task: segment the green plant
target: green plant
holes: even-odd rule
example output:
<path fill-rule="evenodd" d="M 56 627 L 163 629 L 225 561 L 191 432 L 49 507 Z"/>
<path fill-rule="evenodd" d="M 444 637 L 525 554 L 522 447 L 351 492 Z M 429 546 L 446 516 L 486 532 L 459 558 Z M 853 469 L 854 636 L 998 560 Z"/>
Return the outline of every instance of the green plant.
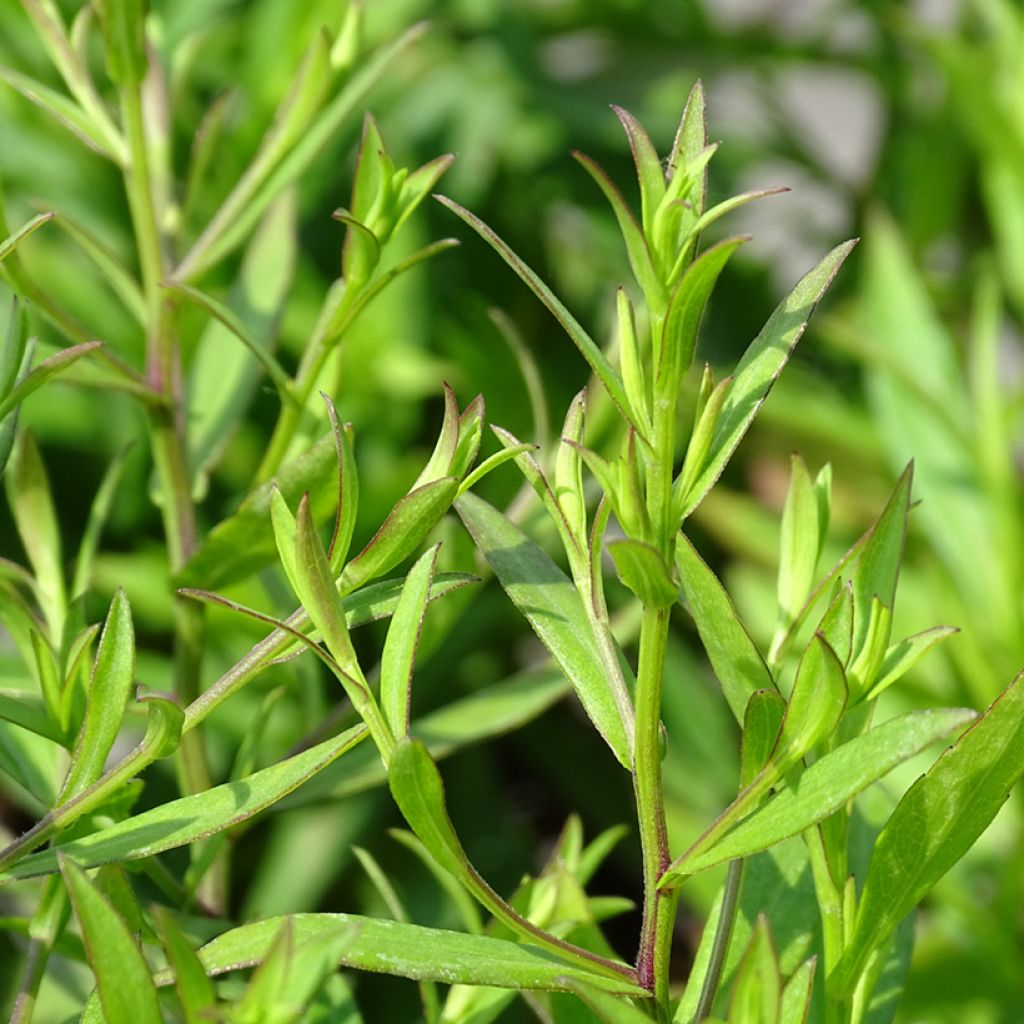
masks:
<path fill-rule="evenodd" d="M 854 800 L 879 778 L 976 718 L 966 709 L 915 710 L 875 725 L 874 704 L 946 630 L 892 640 L 892 613 L 912 497 L 908 467 L 875 525 L 822 577 L 818 567 L 830 522 L 831 474 L 795 459 L 782 524 L 776 631 L 766 652 L 755 645 L 723 586 L 687 536 L 687 521 L 721 476 L 852 245 L 838 246 L 778 306 L 729 377 L 691 380 L 700 318 L 741 237 L 700 249 L 701 235 L 721 217 L 766 191 L 707 205 L 708 146 L 702 87 L 693 88 L 665 166 L 639 122 L 618 108 L 637 166 L 639 218 L 597 164 L 577 155 L 613 207 L 637 286 L 616 294 L 616 343 L 606 352 L 504 240 L 452 200 L 441 200 L 489 242 L 560 322 L 598 381 L 571 402 L 558 444 L 547 453 L 495 426 L 499 449 L 476 465 L 486 422 L 481 398 L 461 409 L 446 386 L 442 426 L 427 463 L 354 555 L 361 492 L 352 430 L 336 413 L 333 357 L 356 319 L 394 278 L 450 242 L 400 255 L 389 243 L 448 165 L 443 157 L 412 173 L 396 167 L 371 119 L 362 130 L 339 278 L 328 291 L 293 374 L 269 350 L 293 259 L 291 184 L 408 39 L 358 60 L 359 6 L 350 6 L 336 36 L 318 35 L 250 166 L 205 223 L 190 223 L 173 182 L 168 121 L 142 115 L 159 107 L 170 57 L 147 45 L 143 5 L 109 0 L 98 8 L 118 122 L 90 76 L 90 7 L 68 29 L 47 0 L 23 0 L 67 88 L 67 96 L 10 71 L 6 80 L 69 126 L 122 170 L 135 234 L 140 280 L 80 225 L 67 231 L 92 256 L 147 338 L 142 371 L 89 343 L 63 350 L 14 383 L 26 349 L 24 321 L 16 310 L 5 349 L 3 426 L 13 437 L 16 406 L 51 375 L 85 356 L 144 406 L 173 587 L 174 693 L 146 692 L 133 701 L 137 647 L 129 598 L 117 590 L 102 628 L 89 622 L 85 595 L 122 462 L 115 462 L 100 488 L 68 583 L 54 505 L 33 434 L 21 432 L 6 482 L 29 568 L 6 564 L 0 609 L 32 686 L 0 693 L 10 790 L 37 822 L 0 852 L 0 881 L 32 909 L 6 922 L 28 938 L 13 1019 L 29 1021 L 51 956 L 88 964 L 96 983 L 82 1018 L 107 1021 L 359 1019 L 342 966 L 416 979 L 427 1020 L 484 1022 L 504 1011 L 518 991 L 542 1020 L 790 1022 L 814 1019 L 833 1024 L 888 1019 L 908 954 L 907 915 L 989 824 L 1024 767 L 1024 688 L 1013 683 L 881 820 Z M 585 841 L 581 822 L 570 819 L 544 867 L 505 898 L 479 873 L 452 823 L 437 760 L 456 746 L 506 729 L 535 715 L 571 688 L 634 790 L 642 866 L 642 920 L 636 961 L 623 962 L 600 929 L 625 903 L 586 892 L 621 829 Z M 410 830 L 395 836 L 433 875 L 463 928 L 415 925 L 394 881 L 368 849 L 356 853 L 391 920 L 364 914 L 297 913 L 235 923 L 231 898 L 233 843 L 256 817 L 316 777 L 349 765 L 348 793 L 385 783 Z M 662 708 L 671 620 L 678 605 L 690 616 L 741 735 L 737 795 L 701 835 L 672 856 L 664 809 Z M 551 658 L 539 669 L 415 717 L 412 685 L 424 647 L 458 631 L 441 618 L 473 582 L 450 509 Z M 261 370 L 274 387 L 280 410 L 246 496 L 231 515 L 202 532 L 196 511 L 228 430 L 251 402 Z M 343 688 L 330 709 L 279 687 L 264 691 L 226 769 L 211 766 L 215 713 L 255 690 L 255 680 L 296 671 L 312 652 Z M 669 959 L 679 899 L 691 878 L 729 864 L 682 998 Z M 514 460 L 550 520 L 537 539 L 474 492 L 493 471 Z M 267 634 L 203 688 L 200 657 L 213 642 L 202 607 L 254 619 Z M 41 217 L 0 247 L 7 283 L 73 340 L 76 325 L 13 251 Z M 138 810 L 138 773 L 173 758 L 178 795 Z M 108 767 L 114 744 L 145 715 L 139 745 Z M 197 309 L 210 321 L 196 349 L 183 344 Z M 388 619 L 382 645 L 360 639 L 355 628 Z M 291 711 L 284 740 L 271 731 L 279 702 Z M 556 540 L 567 575 L 542 544 Z M 236 270 L 226 300 L 215 282 Z M 212 392 L 195 368 L 218 375 Z M 638 629 L 635 669 L 626 654 Z M 319 529 L 334 511 L 329 543 Z M 184 846 L 188 860 L 160 859 Z"/>

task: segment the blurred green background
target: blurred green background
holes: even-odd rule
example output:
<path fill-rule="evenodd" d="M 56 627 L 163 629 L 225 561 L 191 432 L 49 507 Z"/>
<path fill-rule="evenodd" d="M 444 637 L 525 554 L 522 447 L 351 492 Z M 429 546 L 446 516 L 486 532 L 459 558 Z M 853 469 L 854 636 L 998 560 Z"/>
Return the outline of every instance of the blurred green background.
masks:
<path fill-rule="evenodd" d="M 949 703 L 984 707 L 1024 664 L 1020 482 L 1024 291 L 1024 9 L 1010 0 L 897 3 L 843 0 L 368 0 L 366 45 L 390 39 L 421 18 L 432 27 L 367 101 L 397 161 L 415 167 L 446 151 L 458 156 L 440 189 L 480 215 L 533 265 L 597 337 L 610 334 L 614 289 L 629 273 L 611 213 L 569 151 L 587 152 L 632 196 L 629 152 L 609 103 L 629 108 L 666 152 L 685 97 L 697 77 L 706 85 L 711 139 L 723 142 L 711 172 L 712 199 L 749 188 L 784 185 L 793 191 L 741 209 L 716 230 L 753 234 L 719 287 L 706 318 L 699 357 L 723 368 L 735 361 L 780 297 L 831 246 L 851 234 L 863 237 L 722 483 L 693 518 L 692 532 L 761 642 L 771 634 L 778 523 L 792 450 L 835 467 L 834 555 L 870 524 L 906 461 L 916 459 L 915 510 L 895 628 L 904 634 L 942 623 L 962 631 L 919 665 L 884 710 Z M 463 404 L 482 392 L 490 420 L 527 439 L 550 440 L 586 368 L 557 325 L 493 254 L 439 205 L 428 202 L 402 232 L 402 250 L 451 234 L 464 242 L 390 288 L 344 341 L 336 400 L 343 418 L 354 422 L 363 493 L 356 539 L 365 539 L 417 473 L 435 438 L 447 379 Z M 213 104 L 224 127 L 189 212 L 201 224 L 243 169 L 316 28 L 339 25 L 345 0 L 153 0 L 160 46 L 170 53 L 175 165 L 183 169 L 198 125 Z M 631 817 L 632 793 L 575 707 L 563 701 L 517 732 L 458 754 L 444 767 L 454 817 L 478 866 L 502 891 L 538 865 L 571 811 L 582 813 L 588 836 Z M 144 646 L 139 673 L 153 687 L 168 676 L 169 589 L 158 514 L 151 501 L 144 418 L 130 399 L 90 387 L 55 384 L 27 403 L 21 421 L 40 438 L 70 551 L 75 549 L 89 500 L 115 450 L 136 439 L 97 567 L 94 618 L 119 584 L 128 589 Z M 975 852 L 935 891 L 918 918 L 915 958 L 899 1020 L 991 1024 L 1024 1020 L 1024 801 L 1014 798 Z M 239 916 L 318 908 L 383 911 L 349 849 L 363 843 L 391 869 L 417 920 L 446 921 L 441 896 L 381 828 L 396 821 L 387 795 L 378 789 L 340 800 L 308 798 L 255 828 L 235 850 Z M 40 208 L 64 210 L 132 260 L 127 207 L 117 174 L 10 88 L 0 86 L 0 173 L 12 226 Z M 684 617 L 679 616 L 666 688 L 666 783 L 675 845 L 689 841 L 729 798 L 735 784 L 734 729 Z M 490 585 L 439 613 L 416 684 L 422 711 L 479 690 L 537 658 L 528 630 Z M 295 364 L 326 287 L 338 274 L 343 229 L 329 214 L 349 199 L 358 118 L 324 149 L 296 192 L 297 265 L 278 327 L 280 360 Z M 91 336 L 138 365 L 142 344 L 129 315 L 66 235 L 46 227 L 23 248 L 25 264 Z M 246 417 L 227 434 L 200 508 L 207 529 L 238 505 L 277 413 L 273 394 L 259 390 Z M 0 63 L 56 85 L 55 76 L 16 0 L 0 0 Z M 272 720 L 279 747 L 294 741 L 337 698 L 308 664 Z M 214 718 L 216 764 L 227 765 L 270 679 Z M 415 985 L 366 978 L 359 991 L 369 1020 L 393 1006 L 396 1020 L 415 1010 Z M 537 421 L 517 354 L 487 315 L 492 307 L 506 313 L 540 374 L 549 426 Z M 225 615 L 212 613 L 208 676 L 259 634 Z M 597 891 L 636 895 L 640 871 L 632 837 L 597 878 Z M 682 981 L 714 888 L 695 887 L 676 940 Z M 483 492 L 495 502 L 511 502 L 520 484 L 510 468 L 489 479 Z M 628 915 L 608 925 L 620 953 L 632 957 L 638 919 Z M 5 510 L 0 525 L 0 556 L 23 558 Z M 465 539 L 451 526 L 450 564 L 468 563 Z M 69 343 L 41 318 L 35 326 L 44 345 Z M 25 823 L 10 794 L 1 807 L 12 829 Z M 49 997 L 57 1020 L 64 1005 L 58 978 Z M 156 774 L 146 801 L 173 784 Z"/>

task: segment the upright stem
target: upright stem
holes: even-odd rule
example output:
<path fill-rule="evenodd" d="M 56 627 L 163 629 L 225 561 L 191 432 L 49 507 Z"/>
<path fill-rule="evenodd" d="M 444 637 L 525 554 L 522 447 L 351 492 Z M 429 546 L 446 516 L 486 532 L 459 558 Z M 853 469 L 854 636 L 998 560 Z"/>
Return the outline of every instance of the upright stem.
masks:
<path fill-rule="evenodd" d="M 741 858 L 729 863 L 713 944 L 694 1017 L 695 1024 L 700 1024 L 711 1014 L 725 964 L 737 913 L 745 861 Z"/>
<path fill-rule="evenodd" d="M 188 460 L 174 300 L 161 287 L 167 270 L 152 188 L 141 93 L 138 83 L 128 84 L 121 89 L 122 115 L 129 153 L 125 174 L 126 188 L 137 242 L 147 314 L 146 381 L 162 401 L 150 409 L 150 431 L 154 464 L 161 491 L 161 512 L 172 574 L 179 572 L 195 550 L 197 535 Z M 204 623 L 202 607 L 176 596 L 174 600 L 175 685 L 178 695 L 186 706 L 198 697 Z M 178 774 L 186 795 L 207 790 L 212 783 L 201 735 L 197 733 L 184 737 L 178 753 Z M 226 883 L 223 878 L 203 895 L 213 906 L 222 906 Z"/>
<path fill-rule="evenodd" d="M 634 755 L 634 779 L 642 853 L 644 889 L 642 930 L 637 968 L 640 983 L 654 991 L 659 1003 L 666 1005 L 668 990 L 668 958 L 672 928 L 671 899 L 667 893 L 660 893 L 656 884 L 669 862 L 662 788 L 659 735 L 662 679 L 669 621 L 669 609 L 645 609 L 641 626 L 636 695 L 636 729 Z"/>

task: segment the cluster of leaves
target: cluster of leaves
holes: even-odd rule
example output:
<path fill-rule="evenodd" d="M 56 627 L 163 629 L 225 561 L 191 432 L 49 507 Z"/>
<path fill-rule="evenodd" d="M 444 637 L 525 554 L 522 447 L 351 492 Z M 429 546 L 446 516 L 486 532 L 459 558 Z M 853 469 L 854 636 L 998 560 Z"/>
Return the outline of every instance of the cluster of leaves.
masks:
<path fill-rule="evenodd" d="M 0 880 L 28 910 L 6 920 L 28 939 L 13 1019 L 30 1021 L 52 957 L 88 964 L 96 985 L 82 1018 L 107 1021 L 359 1019 L 347 968 L 415 979 L 427 1021 L 491 1021 L 520 994 L 541 1020 L 790 1022 L 888 1020 L 894 997 L 878 983 L 906 969 L 905 919 L 987 828 L 1024 768 L 1024 689 L 1012 682 L 980 717 L 965 709 L 909 710 L 877 725 L 874 708 L 949 628 L 894 639 L 892 614 L 911 510 L 912 469 L 906 468 L 877 522 L 822 575 L 832 502 L 830 468 L 814 477 L 795 456 L 783 515 L 773 637 L 761 648 L 689 536 L 689 519 L 716 485 L 852 245 L 837 247 L 781 303 L 730 374 L 693 373 L 700 323 L 714 287 L 742 237 L 701 248 L 701 234 L 723 215 L 774 190 L 746 193 L 709 207 L 704 92 L 694 87 L 665 164 L 635 117 L 616 108 L 632 149 L 641 200 L 639 217 L 593 160 L 576 155 L 610 203 L 636 283 L 617 292 L 615 342 L 601 347 L 540 277 L 484 223 L 452 200 L 441 200 L 490 244 L 558 320 L 594 372 L 594 389 L 578 393 L 550 452 L 493 426 L 500 449 L 477 464 L 486 422 L 482 398 L 461 409 L 446 385 L 441 430 L 425 466 L 355 555 L 361 494 L 352 427 L 338 417 L 334 359 L 353 324 L 385 286 L 451 241 L 400 254 L 392 240 L 450 163 L 444 156 L 411 173 L 396 166 L 371 118 L 364 122 L 341 256 L 341 276 L 327 291 L 293 373 L 271 351 L 294 257 L 292 185 L 411 37 L 360 58 L 360 6 L 350 5 L 336 35 L 317 34 L 250 165 L 207 220 L 190 218 L 209 152 L 197 146 L 185 188 L 174 183 L 166 66 L 141 3 L 113 0 L 98 5 L 108 76 L 121 113 L 115 121 L 90 64 L 93 8 L 85 5 L 69 28 L 49 0 L 23 0 L 66 90 L 8 71 L 4 79 L 122 171 L 137 245 L 138 276 L 82 225 L 64 224 L 138 322 L 145 341 L 141 368 L 81 340 L 33 367 L 23 309 L 15 305 L 3 353 L 2 437 L 10 506 L 29 564 L 4 563 L 0 613 L 20 656 L 19 687 L 0 692 L 8 789 L 36 823 L 0 852 Z M 585 844 L 581 822 L 571 818 L 542 869 L 503 897 L 479 872 L 452 822 L 437 761 L 454 748 L 534 717 L 571 688 L 634 790 L 643 869 L 641 934 L 636 962 L 623 962 L 600 926 L 632 904 L 586 890 L 624 830 L 612 829 Z M 118 589 L 102 626 L 89 622 L 87 592 L 124 460 L 115 460 L 98 488 L 69 583 L 52 492 L 31 431 L 16 435 L 18 407 L 41 383 L 90 354 L 99 383 L 137 396 L 145 412 L 174 587 L 175 693 L 136 692 L 136 634 L 128 598 Z M 334 794 L 386 785 L 409 830 L 395 836 L 431 873 L 462 930 L 415 924 L 393 880 L 367 849 L 355 852 L 389 916 L 305 912 L 239 923 L 230 914 L 231 849 L 255 818 L 319 775 L 341 770 Z M 664 801 L 662 709 L 670 626 L 676 607 L 691 620 L 741 736 L 736 798 L 680 853 L 670 848 Z M 451 510 L 551 658 L 539 668 L 423 715 L 412 695 L 426 641 L 437 643 L 474 578 L 459 559 Z M 326 723 L 310 720 L 265 755 L 266 735 L 285 688 L 267 690 L 221 784 L 209 756 L 209 717 L 261 679 L 288 679 L 310 651 L 342 686 Z M 202 532 L 196 510 L 231 433 L 267 375 L 281 408 L 246 495 L 232 514 Z M 749 878 L 772 856 L 808 866 L 814 890 L 802 913 L 820 922 L 820 938 L 793 957 L 778 954 L 771 902 Z M 730 867 L 681 997 L 668 968 L 678 900 L 692 879 L 724 863 Z M 870 858 L 862 864 L 856 798 L 876 780 L 973 722 L 879 823 Z M 266 626 L 266 635 L 208 686 L 200 685 L 206 603 Z M 473 491 L 495 469 L 514 460 L 548 520 L 537 539 Z M 14 250 L 48 218 L 40 215 L 0 245 L 6 283 L 74 342 L 80 331 Z M 173 757 L 182 795 L 139 809 L 139 773 Z M 605 552 L 639 617 L 624 628 L 608 608 Z M 225 299 L 208 281 L 246 247 Z M 209 322 L 187 362 L 182 340 L 197 309 Z M 352 633 L 374 620 L 389 620 L 379 646 Z M 135 749 L 119 750 L 140 712 L 147 722 Z M 562 548 L 568 575 L 544 547 L 544 530 Z M 252 593 L 276 606 L 271 613 L 247 607 Z M 602 394 L 613 411 L 594 429 Z M 319 528 L 335 512 L 329 544 Z M 187 846 L 187 861 L 160 859 Z"/>

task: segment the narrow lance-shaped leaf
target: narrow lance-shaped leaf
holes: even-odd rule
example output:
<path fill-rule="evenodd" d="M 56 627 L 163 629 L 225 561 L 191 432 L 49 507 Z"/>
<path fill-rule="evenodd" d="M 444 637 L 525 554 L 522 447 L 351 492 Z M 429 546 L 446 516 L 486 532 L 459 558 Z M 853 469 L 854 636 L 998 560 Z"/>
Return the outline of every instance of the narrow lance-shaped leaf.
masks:
<path fill-rule="evenodd" d="M 142 953 L 127 925 L 79 866 L 62 856 L 61 868 L 83 935 L 90 964 L 96 978 L 100 1001 L 108 1024 L 163 1024 L 155 986 Z"/>
<path fill-rule="evenodd" d="M 664 560 L 655 548 L 641 541 L 625 538 L 609 542 L 606 547 L 615 565 L 619 578 L 640 600 L 646 608 L 665 608 L 673 604 L 678 598 L 678 589 Z"/>
<path fill-rule="evenodd" d="M 90 586 L 93 566 L 101 534 L 110 512 L 126 459 L 131 447 L 130 443 L 121 448 L 110 462 L 93 499 L 77 555 L 71 588 L 72 599 L 82 596 Z"/>
<path fill-rule="evenodd" d="M 244 579 L 275 560 L 276 550 L 271 521 L 271 500 L 275 489 L 279 489 L 287 504 L 295 505 L 304 493 L 309 492 L 318 518 L 336 505 L 336 457 L 333 436 L 325 435 L 279 471 L 274 480 L 258 487 L 249 494 L 234 513 L 215 527 L 177 576 L 176 585 L 219 588 Z"/>
<path fill-rule="evenodd" d="M 97 809 L 110 799 L 123 791 L 125 786 L 148 765 L 173 753 L 179 744 L 184 721 L 184 713 L 173 700 L 156 693 L 149 693 L 139 699 L 147 708 L 147 729 L 142 742 L 98 780 L 65 803 L 55 807 L 26 832 L 0 852 L 0 869 L 5 869 L 23 859 L 30 852 L 51 838 L 60 830 L 68 828 L 83 816 Z M 0 879 L 5 877 L 0 870 Z"/>
<path fill-rule="evenodd" d="M 683 375 L 692 362 L 699 327 L 705 308 L 720 274 L 735 251 L 748 239 L 743 236 L 724 240 L 706 251 L 689 267 L 672 293 L 660 335 L 655 335 L 655 389 L 660 394 L 677 394 Z"/>
<path fill-rule="evenodd" d="M 833 733 L 837 727 L 846 707 L 848 694 L 846 681 L 842 666 L 832 649 L 820 634 L 815 634 L 801 658 L 778 744 L 771 760 L 784 772 Z"/>
<path fill-rule="evenodd" d="M 451 505 L 458 489 L 459 481 L 452 477 L 443 477 L 408 492 L 394 507 L 379 530 L 361 552 L 346 566 L 339 582 L 343 595 L 349 593 L 370 580 L 379 577 L 413 554 Z"/>
<path fill-rule="evenodd" d="M 48 212 L 34 217 L 19 229 L 8 237 L 0 241 L 0 263 L 17 248 L 19 244 L 41 226 L 56 215 L 52 212 Z"/>
<path fill-rule="evenodd" d="M 625 244 L 633 274 L 641 288 L 650 307 L 657 310 L 663 309 L 666 302 L 665 290 L 655 271 L 643 230 L 620 192 L 601 167 L 589 157 L 578 151 L 574 151 L 573 156 L 588 172 L 600 188 L 612 208 Z"/>
<path fill-rule="evenodd" d="M 62 350 L 42 361 L 20 380 L 16 385 L 0 402 L 0 420 L 4 417 L 50 379 L 56 376 L 85 356 L 102 347 L 102 343 L 94 340 Z"/>
<path fill-rule="evenodd" d="M 124 163 L 123 146 L 117 146 L 78 103 L 66 95 L 29 76 L 7 67 L 0 67 L 0 79 L 71 132 L 90 149 L 119 163 Z"/>
<path fill-rule="evenodd" d="M 795 619 L 811 591 L 818 559 L 823 539 L 819 517 L 819 504 L 813 483 L 804 461 L 798 453 L 791 457 L 790 484 L 782 516 L 778 581 L 778 598 L 782 628 L 787 628 Z"/>
<path fill-rule="evenodd" d="M 946 638 L 958 632 L 957 627 L 935 627 L 903 639 L 889 648 L 879 669 L 876 680 L 867 696 L 867 700 L 873 700 L 911 669 L 929 649 Z"/>
<path fill-rule="evenodd" d="M 284 157 L 272 166 L 253 164 L 221 206 L 199 239 L 174 273 L 177 280 L 191 280 L 218 262 L 242 242 L 274 199 L 283 189 L 296 180 L 326 143 L 337 135 L 340 128 L 397 57 L 407 49 L 425 30 L 425 24 L 421 23 L 412 27 L 397 40 L 384 46 L 348 79 L 344 87 L 320 111 Z"/>
<path fill-rule="evenodd" d="M 913 712 L 885 723 L 829 752 L 802 773 L 793 785 L 788 785 L 709 848 L 702 850 L 700 841 L 670 866 L 659 883 L 662 887 L 672 887 L 681 883 L 686 876 L 738 857 L 745 857 L 801 832 L 832 814 L 869 785 L 932 743 L 971 720 L 975 713 L 965 709 L 943 709 L 933 711 Z"/>
<path fill-rule="evenodd" d="M 576 345 L 615 403 L 638 432 L 642 432 L 642 424 L 634 414 L 622 383 L 614 369 L 601 349 L 548 287 L 520 258 L 508 245 L 477 217 L 447 197 L 438 196 L 439 201 L 453 211 L 489 243 L 527 285 L 556 318 Z"/>
<path fill-rule="evenodd" d="M 457 878 L 480 903 L 501 923 L 526 941 L 586 970 L 605 981 L 619 979 L 627 992 L 632 987 L 635 972 L 625 966 L 575 947 L 540 929 L 518 913 L 495 892 L 470 863 L 448 815 L 441 777 L 423 742 L 405 737 L 397 743 L 389 765 L 388 780 L 392 795 L 406 820 L 437 862 Z"/>
<path fill-rule="evenodd" d="M 452 468 L 457 448 L 460 430 L 458 407 L 454 393 L 446 381 L 444 387 L 444 416 L 441 429 L 434 449 L 430 458 L 411 488 L 413 490 L 425 484 L 452 474 Z"/>
<path fill-rule="evenodd" d="M 699 634 L 724 695 L 737 721 L 742 724 L 748 701 L 757 690 L 777 688 L 756 646 L 740 620 L 723 586 L 686 537 L 680 533 L 676 546 L 676 566 L 682 589 Z"/>
<path fill-rule="evenodd" d="M 348 914 L 298 914 L 291 917 L 294 939 L 298 945 L 324 940 L 341 930 L 352 932 L 352 943 L 342 953 L 340 965 L 421 980 L 540 990 L 566 990 L 570 981 L 583 981 L 610 991 L 645 997 L 646 992 L 627 980 L 607 979 L 530 946 L 488 936 L 468 934 Z M 282 918 L 273 918 L 230 930 L 200 949 L 199 956 L 208 973 L 215 975 L 261 962 L 281 927 Z M 156 980 L 165 982 L 163 973 Z"/>
<path fill-rule="evenodd" d="M 494 508 L 472 494 L 464 494 L 457 502 L 456 509 L 513 603 L 519 608 L 572 684 L 587 713 L 622 765 L 632 771 L 631 741 L 632 723 L 628 694 L 616 693 L 614 689 L 621 680 L 613 678 L 602 660 L 582 602 L 574 586 L 549 557 Z"/>
<path fill-rule="evenodd" d="M 731 998 L 729 1017 L 730 1024 L 780 1024 L 781 979 L 777 955 L 774 948 L 766 918 L 762 915 L 758 917 L 753 934 L 738 971 Z"/>
<path fill-rule="evenodd" d="M 123 591 L 119 589 L 114 596 L 101 637 L 89 685 L 86 715 L 71 760 L 71 765 L 58 802 L 66 803 L 98 779 L 102 774 L 106 759 L 118 735 L 134 682 L 135 654 L 134 632 L 130 607 Z"/>
<path fill-rule="evenodd" d="M 339 573 L 347 558 L 355 528 L 359 497 L 359 481 L 353 446 L 351 424 L 341 424 L 334 403 L 326 393 L 320 392 L 326 406 L 334 435 L 338 470 L 338 494 L 334 528 L 328 552 L 332 573 Z"/>
<path fill-rule="evenodd" d="M 633 115 L 624 109 L 613 104 L 612 109 L 621 122 L 629 141 L 637 174 L 640 189 L 642 214 L 641 221 L 645 235 L 650 236 L 652 232 L 654 214 L 665 195 L 666 189 L 665 177 L 658 154 L 645 129 Z"/>
<path fill-rule="evenodd" d="M 888 610 L 893 608 L 897 581 L 906 535 L 913 476 L 912 462 L 901 476 L 886 506 L 870 534 L 859 558 L 852 577 L 854 608 L 853 656 L 855 660 L 863 648 L 868 635 L 872 602 L 876 597 Z"/>
<path fill-rule="evenodd" d="M 18 439 L 10 472 L 5 477 L 9 502 L 18 532 L 35 573 L 40 603 L 51 632 L 51 640 L 57 643 L 66 611 L 66 599 L 60 537 L 48 478 L 32 433 L 25 430 Z"/>
<path fill-rule="evenodd" d="M 398 602 L 395 608 L 382 653 L 380 676 L 380 690 L 382 711 L 394 735 L 398 737 L 408 734 L 411 702 L 411 685 L 416 653 L 439 547 L 435 545 L 416 562 L 407 576 Z"/>
<path fill-rule="evenodd" d="M 212 983 L 191 945 L 168 908 L 158 905 L 153 908 L 154 921 L 170 966 L 174 974 L 174 983 L 185 1024 L 204 1024 L 206 1016 L 216 1003 L 216 994 Z"/>
<path fill-rule="evenodd" d="M 805 1024 L 810 1014 L 812 991 L 816 968 L 817 958 L 813 957 L 801 965 L 785 984 L 782 995 L 780 1019 L 785 1024 Z"/>
<path fill-rule="evenodd" d="M 684 515 L 689 515 L 699 504 L 721 474 L 800 338 L 817 303 L 831 283 L 856 241 L 849 241 L 837 247 L 815 268 L 804 277 L 789 296 L 777 308 L 741 360 L 734 374 L 735 380 L 719 421 L 708 464 L 695 484 L 684 510 Z"/>
<path fill-rule="evenodd" d="M 902 798 L 875 843 L 859 904 L 854 934 L 845 955 L 828 982 L 839 993 L 851 991 L 872 952 L 882 946 L 900 922 L 950 868 L 960 860 L 990 824 L 1024 771 L 1024 675 L 1018 676 L 952 748 L 948 749 Z"/>
<path fill-rule="evenodd" d="M 744 789 L 751 784 L 765 766 L 776 745 L 786 712 L 786 702 L 780 693 L 772 688 L 755 691 L 748 702 L 744 716 L 741 749 L 740 788 Z"/>
<path fill-rule="evenodd" d="M 180 282 L 168 281 L 165 287 L 196 305 L 218 321 L 242 344 L 263 368 L 274 384 L 283 404 L 296 406 L 297 402 L 288 375 L 262 342 L 227 304 L 189 285 Z"/>
<path fill-rule="evenodd" d="M 142 859 L 197 841 L 237 825 L 272 806 L 350 750 L 366 736 L 365 726 L 358 725 L 333 738 L 242 779 L 220 785 L 206 791 L 163 804 L 83 837 L 66 842 L 59 848 L 62 853 L 84 867 Z M 58 868 L 55 850 L 46 850 L 25 858 L 12 868 L 0 873 L 0 883 L 52 872 Z"/>

